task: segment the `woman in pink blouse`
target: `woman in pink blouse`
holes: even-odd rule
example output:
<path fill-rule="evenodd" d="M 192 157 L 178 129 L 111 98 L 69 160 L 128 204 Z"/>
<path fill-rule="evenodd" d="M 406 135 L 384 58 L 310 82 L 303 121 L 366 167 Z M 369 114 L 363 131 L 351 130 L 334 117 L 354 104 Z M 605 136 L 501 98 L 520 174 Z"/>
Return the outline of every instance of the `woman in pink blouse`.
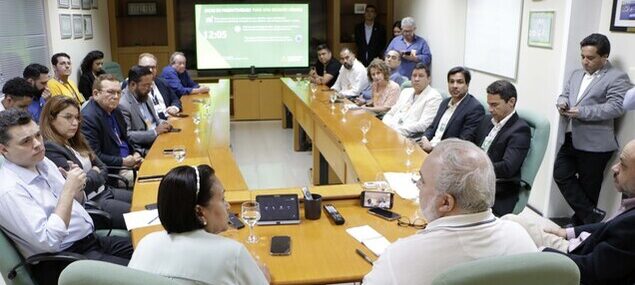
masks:
<path fill-rule="evenodd" d="M 390 74 L 390 69 L 384 61 L 380 59 L 374 59 L 369 65 L 367 69 L 368 79 L 373 82 L 371 86 L 372 90 L 372 101 L 366 103 L 362 108 L 373 112 L 377 114 L 382 115 L 389 111 L 392 106 L 397 102 L 400 92 L 400 86 L 393 81 L 389 80 Z"/>

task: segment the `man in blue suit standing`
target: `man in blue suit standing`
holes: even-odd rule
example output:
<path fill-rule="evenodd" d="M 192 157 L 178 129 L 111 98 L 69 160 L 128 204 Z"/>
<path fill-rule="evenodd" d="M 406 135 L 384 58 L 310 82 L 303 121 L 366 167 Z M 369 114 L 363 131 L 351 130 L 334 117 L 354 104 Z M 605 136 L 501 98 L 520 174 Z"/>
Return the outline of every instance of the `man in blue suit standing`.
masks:
<path fill-rule="evenodd" d="M 612 66 L 608 60 L 610 49 L 610 43 L 607 37 L 601 34 L 591 34 L 580 42 L 583 68 L 573 71 L 563 89 L 563 93 L 558 97 L 557 107 L 561 117 L 559 130 L 564 133 L 564 142 L 559 135 L 559 143 L 562 144 L 555 161 L 554 172 L 554 179 L 567 202 L 575 212 L 571 222 L 576 225 L 600 222 L 604 218 L 605 212 L 596 208 L 601 188 L 605 168 L 614 151 L 619 149 L 614 130 L 614 120 L 620 117 L 624 112 L 622 106 L 625 94 L 630 86 L 628 76 L 623 72 Z"/>
<path fill-rule="evenodd" d="M 468 92 L 471 75 L 469 71 L 463 67 L 454 67 L 449 71 L 447 76 L 450 98 L 444 99 L 441 103 L 436 115 L 432 123 L 426 130 L 421 138 L 420 144 L 423 150 L 427 152 L 431 152 L 434 146 L 444 139 L 453 137 L 468 141 L 475 142 L 477 135 L 477 129 L 485 114 L 484 109 L 480 102 Z"/>

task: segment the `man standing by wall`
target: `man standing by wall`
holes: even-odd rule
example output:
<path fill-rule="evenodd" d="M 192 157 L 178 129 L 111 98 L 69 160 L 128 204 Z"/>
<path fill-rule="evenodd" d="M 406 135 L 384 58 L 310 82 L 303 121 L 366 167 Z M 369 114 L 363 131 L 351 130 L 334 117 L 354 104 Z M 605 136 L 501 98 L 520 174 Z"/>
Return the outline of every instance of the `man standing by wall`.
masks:
<path fill-rule="evenodd" d="M 368 66 L 369 64 L 374 58 L 381 57 L 386 45 L 386 31 L 384 26 L 376 22 L 377 11 L 375 5 L 367 5 L 365 9 L 364 18 L 364 22 L 360 23 L 355 26 L 355 40 L 357 48 L 357 53 L 361 62 L 364 66 Z"/>
<path fill-rule="evenodd" d="M 396 50 L 400 52 L 402 56 L 402 60 L 399 72 L 403 75 L 407 76 L 411 75 L 415 65 L 419 62 L 421 62 L 431 67 L 431 55 L 429 47 L 426 41 L 422 37 L 415 35 L 416 25 L 415 20 L 411 17 L 407 17 L 401 20 L 402 35 L 395 37 L 390 43 L 386 49 L 386 51 L 392 50 Z"/>
<path fill-rule="evenodd" d="M 618 146 L 615 136 L 614 120 L 623 114 L 622 106 L 624 95 L 629 87 L 629 78 L 625 73 L 612 66 L 608 60 L 610 49 L 610 43 L 607 37 L 601 34 L 591 34 L 580 42 L 581 47 L 582 69 L 575 69 L 564 86 L 563 92 L 558 98 L 557 107 L 561 117 L 560 130 L 565 130 L 564 141 L 556 157 L 554 169 L 554 179 L 565 199 L 575 212 L 571 222 L 576 225 L 600 222 L 604 218 L 605 212 L 596 208 L 601 188 L 605 166 Z"/>

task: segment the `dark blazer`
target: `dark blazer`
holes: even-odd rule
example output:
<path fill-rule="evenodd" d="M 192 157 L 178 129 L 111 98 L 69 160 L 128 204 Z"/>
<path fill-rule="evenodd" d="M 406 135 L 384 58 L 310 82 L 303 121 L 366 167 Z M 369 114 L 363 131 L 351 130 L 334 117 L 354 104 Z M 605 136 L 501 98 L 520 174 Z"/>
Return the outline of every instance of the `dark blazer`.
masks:
<path fill-rule="evenodd" d="M 503 179 L 508 181 L 497 181 L 496 188 L 496 200 L 493 209 L 494 213 L 499 216 L 512 212 L 518 199 L 518 193 L 520 189 L 521 167 L 529 150 L 531 138 L 531 130 L 527 123 L 515 113 L 514 113 L 507 122 L 501 129 L 491 143 L 487 153 L 493 164 L 497 179 Z M 475 142 L 477 146 L 481 146 L 487 136 L 494 126 L 491 121 L 491 115 L 487 115 L 483 119 L 477 131 L 477 138 Z"/>
<path fill-rule="evenodd" d="M 157 77 L 154 81 L 164 100 L 166 107 L 174 106 L 179 108 L 179 110 L 182 110 L 182 105 L 179 99 L 176 94 L 169 86 L 167 82 L 163 78 Z"/>
<path fill-rule="evenodd" d="M 576 235 L 584 231 L 591 233 L 589 237 L 583 241 L 583 243 L 571 252 L 566 254 L 579 266 L 581 274 L 581 283 L 587 285 L 599 284 L 624 285 L 628 284 L 630 285 L 635 284 L 635 208 L 630 209 L 607 222 L 591 224 L 580 226 L 574 228 Z M 546 251 L 555 251 L 557 250 L 547 248 Z"/>
<path fill-rule="evenodd" d="M 476 132 L 479 125 L 485 114 L 484 108 L 478 100 L 470 94 L 468 93 L 451 117 L 444 133 L 441 139 L 452 138 L 457 138 L 473 142 L 476 140 Z M 424 133 L 424 134 L 430 141 L 434 136 L 441 118 L 447 109 L 451 98 L 451 97 L 443 100 L 440 105 L 436 115 L 432 123 Z"/>
<path fill-rule="evenodd" d="M 90 146 L 102 162 L 109 166 L 122 166 L 123 159 L 120 155 L 120 152 L 116 137 L 107 121 L 107 114 L 92 98 L 81 111 L 83 119 L 81 127 L 82 134 L 85 136 Z M 127 143 L 130 155 L 134 154 L 135 150 L 130 142 L 127 138 L 126 125 L 121 111 L 117 108 L 112 112 L 121 134 L 121 139 Z"/>
<path fill-rule="evenodd" d="M 365 26 L 364 22 L 360 23 L 355 26 L 355 40 L 357 48 L 357 57 L 364 66 L 368 66 L 368 65 L 374 58 L 379 57 L 383 57 L 383 53 L 386 46 L 386 29 L 380 24 L 375 21 L 372 31 L 369 43 L 366 42 L 365 30 Z"/>
<path fill-rule="evenodd" d="M 47 140 L 45 143 L 45 155 L 56 165 L 65 169 L 68 169 L 68 161 L 71 161 L 76 164 L 82 169 L 83 165 L 70 149 L 53 141 Z M 91 162 L 93 166 L 99 167 L 100 171 L 96 171 L 93 169 L 86 173 L 87 177 L 85 190 L 87 194 L 97 191 L 101 186 L 105 184 L 108 178 L 108 171 L 106 165 L 96 156 Z"/>

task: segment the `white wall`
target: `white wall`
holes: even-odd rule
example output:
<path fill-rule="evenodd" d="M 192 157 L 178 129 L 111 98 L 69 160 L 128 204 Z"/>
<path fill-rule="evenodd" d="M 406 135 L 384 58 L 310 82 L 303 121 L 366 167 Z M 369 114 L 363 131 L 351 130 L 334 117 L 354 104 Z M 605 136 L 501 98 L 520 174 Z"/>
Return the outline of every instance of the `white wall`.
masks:
<path fill-rule="evenodd" d="M 513 81 L 519 93 L 518 107 L 529 109 L 545 116 L 551 123 L 551 132 L 550 141 L 544 159 L 534 183 L 529 202 L 549 216 L 568 215 L 570 210 L 553 182 L 552 174 L 556 151 L 556 139 L 559 117 L 554 106 L 556 97 L 561 91 L 562 85 L 571 69 L 579 67 L 579 41 L 591 32 L 598 31 L 605 34 L 610 38 L 613 48 L 611 55 L 611 60 L 619 66 L 632 68 L 631 73 L 635 73 L 635 54 L 629 51 L 635 42 L 635 34 L 608 33 L 612 1 L 582 0 L 552 0 L 534 1 L 524 0 L 523 6 L 517 79 Z M 423 0 L 419 1 L 395 0 L 395 18 L 413 16 L 417 21 L 417 34 L 424 37 L 430 46 L 432 54 L 432 86 L 447 93 L 446 73 L 450 68 L 464 63 L 466 0 Z M 555 11 L 552 49 L 532 47 L 527 46 L 528 22 L 529 11 Z M 504 78 L 473 70 L 470 92 L 480 98 L 485 98 L 485 89 L 491 82 Z M 615 195 L 612 195 L 612 179 L 605 179 L 604 192 L 600 202 L 604 209 L 611 210 L 615 204 Z M 624 123 L 620 126 L 619 139 L 621 143 L 635 137 L 635 129 Z M 623 121 L 632 120 L 634 115 L 629 113 Z M 607 178 L 611 176 L 607 170 Z"/>
<path fill-rule="evenodd" d="M 80 68 L 81 62 L 87 53 L 93 50 L 100 50 L 104 53 L 106 62 L 111 60 L 110 38 L 107 0 L 99 0 L 99 5 L 98 9 L 84 10 L 79 9 L 61 8 L 57 8 L 57 1 L 49 0 L 44 0 L 45 8 L 46 23 L 49 37 L 49 49 L 50 55 L 60 52 L 65 52 L 71 56 L 72 66 L 73 72 L 70 78 L 77 83 L 79 79 L 77 75 Z M 59 14 L 75 14 L 92 15 L 93 35 L 93 39 L 85 39 L 81 38 L 77 39 L 61 39 L 59 20 Z M 51 68 L 50 57 L 49 61 L 43 64 Z"/>

